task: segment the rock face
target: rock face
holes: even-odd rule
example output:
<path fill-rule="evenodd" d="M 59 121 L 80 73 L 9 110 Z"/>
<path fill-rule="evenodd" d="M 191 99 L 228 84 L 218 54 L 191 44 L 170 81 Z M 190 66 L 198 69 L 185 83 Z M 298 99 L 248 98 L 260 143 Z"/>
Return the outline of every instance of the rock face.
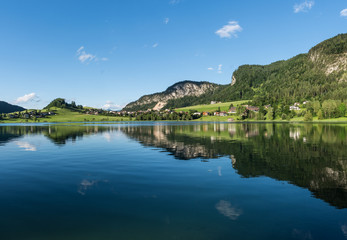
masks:
<path fill-rule="evenodd" d="M 324 71 L 327 76 L 331 74 L 335 74 L 339 82 L 347 81 L 347 73 L 346 75 L 347 67 L 347 34 L 340 34 L 332 38 L 324 41 L 312 48 L 309 52 L 309 57 L 313 64 L 318 68 Z"/>
<path fill-rule="evenodd" d="M 145 110 L 150 109 L 159 110 L 163 108 L 166 104 L 168 100 L 182 98 L 186 96 L 199 96 L 209 91 L 216 89 L 220 85 L 216 84 L 207 82 L 182 81 L 171 86 L 162 92 L 143 96 L 139 99 L 126 105 L 123 110 Z"/>

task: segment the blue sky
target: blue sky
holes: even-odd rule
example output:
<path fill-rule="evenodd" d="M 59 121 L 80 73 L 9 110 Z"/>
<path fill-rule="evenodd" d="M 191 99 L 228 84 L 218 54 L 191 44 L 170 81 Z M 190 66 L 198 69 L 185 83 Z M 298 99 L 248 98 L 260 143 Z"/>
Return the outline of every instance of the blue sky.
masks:
<path fill-rule="evenodd" d="M 267 64 L 278 60 L 287 59 L 297 54 L 306 52 L 314 45 L 326 39 L 347 31 L 347 0 L 270 0 L 266 1 L 248 0 L 126 0 L 70 1 L 60 0 L 33 0 L 29 1 L 3 0 L 0 4 L 0 76 L 1 81 L 0 100 L 20 105 L 29 108 L 41 108 L 57 97 L 63 97 L 70 101 L 74 100 L 79 104 L 95 107 L 111 107 L 116 108 L 136 99 L 142 95 L 162 91 L 176 82 L 184 80 L 207 81 L 223 84 L 230 83 L 233 71 L 243 64 Z"/>

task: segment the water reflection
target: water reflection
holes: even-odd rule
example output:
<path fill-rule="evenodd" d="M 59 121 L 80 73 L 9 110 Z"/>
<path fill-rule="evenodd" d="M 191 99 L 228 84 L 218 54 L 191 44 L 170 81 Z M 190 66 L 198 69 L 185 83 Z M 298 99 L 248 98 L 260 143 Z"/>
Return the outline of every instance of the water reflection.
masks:
<path fill-rule="evenodd" d="M 38 126 L 20 126 L 0 126 L 0 146 L 10 141 L 18 139 L 24 136 L 39 135 L 43 135 L 57 145 L 63 145 L 69 142 L 75 142 L 75 141 L 83 138 L 83 136 L 91 135 L 104 132 L 106 134 L 105 137 L 106 139 L 110 140 L 110 132 L 115 129 L 110 127 L 90 126 L 74 126 L 54 125 L 44 126 L 46 125 Z M 17 141 L 18 143 L 22 143 L 21 141 Z"/>
<path fill-rule="evenodd" d="M 221 200 L 215 206 L 219 213 L 232 220 L 237 220 L 242 213 L 242 209 L 237 208 L 232 206 L 230 202 L 229 201 Z"/>
<path fill-rule="evenodd" d="M 347 239 L 347 224 L 345 224 L 341 226 L 341 229 L 345 238 Z"/>
<path fill-rule="evenodd" d="M 28 142 L 20 141 L 16 141 L 16 145 L 17 144 L 19 148 L 24 149 L 26 151 L 37 151 L 37 147 L 32 144 Z"/>
<path fill-rule="evenodd" d="M 111 141 L 112 132 L 121 133 L 137 141 L 143 145 L 163 149 L 177 159 L 184 160 L 199 158 L 210 159 L 228 156 L 232 167 L 236 170 L 239 175 L 246 178 L 264 176 L 279 180 L 285 181 L 310 190 L 314 196 L 321 199 L 338 208 L 347 208 L 347 125 L 311 124 L 190 124 L 183 125 L 163 124 L 154 124 L 152 125 L 144 125 L 100 126 L 96 125 L 84 126 L 0 126 L 0 148 L 7 142 L 15 140 L 17 145 L 21 148 L 28 151 L 36 151 L 36 147 L 20 138 L 26 135 L 43 135 L 55 144 L 62 145 L 82 139 L 87 135 L 101 134 L 107 141 Z M 79 191 L 83 194 L 94 182 L 82 182 Z M 233 208 L 223 201 L 218 207 L 218 211 L 228 207 Z M 222 177 L 222 168 L 217 168 L 218 175 Z"/>

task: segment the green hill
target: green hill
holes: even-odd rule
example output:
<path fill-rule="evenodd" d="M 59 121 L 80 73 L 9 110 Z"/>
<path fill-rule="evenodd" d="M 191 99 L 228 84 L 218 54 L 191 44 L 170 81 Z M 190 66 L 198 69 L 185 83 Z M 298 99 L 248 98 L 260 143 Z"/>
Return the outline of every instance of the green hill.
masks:
<path fill-rule="evenodd" d="M 73 100 L 71 103 L 67 103 L 64 98 L 56 98 L 47 105 L 44 109 L 49 109 L 53 107 L 65 109 L 69 109 L 73 111 L 79 111 L 83 110 L 83 106 L 81 105 L 76 105 L 76 104 Z"/>
<path fill-rule="evenodd" d="M 25 108 L 15 105 L 13 105 L 3 101 L 0 101 L 0 114 L 3 113 L 9 113 L 17 111 L 21 111 L 25 110 Z"/>

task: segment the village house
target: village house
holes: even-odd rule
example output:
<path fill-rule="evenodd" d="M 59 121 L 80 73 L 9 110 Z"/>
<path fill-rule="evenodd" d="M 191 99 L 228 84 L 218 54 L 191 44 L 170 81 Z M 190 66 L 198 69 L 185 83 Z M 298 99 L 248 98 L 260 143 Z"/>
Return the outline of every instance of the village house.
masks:
<path fill-rule="evenodd" d="M 237 108 L 236 107 L 232 107 L 230 108 L 228 113 L 230 114 L 234 114 L 237 113 Z"/>
<path fill-rule="evenodd" d="M 297 106 L 293 105 L 294 106 L 290 106 L 289 109 L 292 110 L 299 110 L 301 109 Z"/>
<path fill-rule="evenodd" d="M 214 112 L 214 116 L 227 116 L 227 113 L 225 112 Z"/>
<path fill-rule="evenodd" d="M 253 106 L 249 106 L 247 105 L 246 109 L 250 111 L 257 112 L 259 111 L 259 107 Z"/>

